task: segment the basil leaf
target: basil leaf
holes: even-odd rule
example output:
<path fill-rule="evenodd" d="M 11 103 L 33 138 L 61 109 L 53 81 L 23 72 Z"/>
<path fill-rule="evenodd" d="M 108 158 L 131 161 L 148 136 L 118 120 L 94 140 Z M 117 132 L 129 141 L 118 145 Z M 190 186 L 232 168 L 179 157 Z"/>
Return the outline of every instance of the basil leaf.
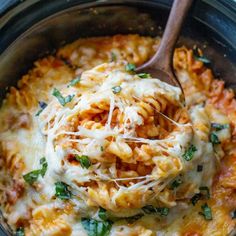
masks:
<path fill-rule="evenodd" d="M 32 184 L 36 181 L 37 181 L 38 178 L 41 173 L 41 170 L 36 170 L 32 171 L 24 175 L 23 176 L 24 179 L 27 183 Z"/>
<path fill-rule="evenodd" d="M 175 189 L 176 188 L 184 182 L 180 179 L 176 179 L 178 180 L 174 180 L 171 184 L 170 189 Z"/>
<path fill-rule="evenodd" d="M 235 210 L 230 213 L 232 214 L 230 214 L 232 219 L 236 219 L 236 210 Z"/>
<path fill-rule="evenodd" d="M 120 92 L 122 88 L 119 86 L 116 86 L 112 87 L 112 90 L 114 94 L 116 94 Z"/>
<path fill-rule="evenodd" d="M 169 212 L 169 208 L 165 207 L 155 207 L 151 205 L 148 205 L 144 207 L 141 209 L 145 212 L 143 213 L 150 214 L 160 214 L 162 216 L 167 216 Z"/>
<path fill-rule="evenodd" d="M 70 81 L 70 83 L 66 86 L 69 87 L 74 86 L 78 83 L 79 83 L 81 79 L 82 78 L 78 77 Z"/>
<path fill-rule="evenodd" d="M 195 56 L 194 58 L 199 61 L 203 62 L 205 64 L 211 64 L 211 61 L 207 58 L 204 56 Z"/>
<path fill-rule="evenodd" d="M 210 141 L 213 145 L 218 144 L 220 144 L 221 143 L 217 135 L 213 132 L 210 134 Z"/>
<path fill-rule="evenodd" d="M 40 159 L 40 164 L 42 165 L 41 172 L 42 177 L 44 177 L 45 174 L 47 170 L 48 165 L 46 161 L 46 158 L 44 157 Z"/>
<path fill-rule="evenodd" d="M 44 157 L 40 159 L 40 163 L 42 166 L 42 168 L 37 170 L 32 171 L 24 175 L 23 176 L 24 179 L 27 183 L 32 184 L 36 181 L 37 181 L 37 180 L 40 174 L 43 178 L 47 170 L 48 165 L 46 161 L 46 158 Z"/>
<path fill-rule="evenodd" d="M 150 74 L 146 73 L 140 73 L 137 75 L 141 78 L 149 78 L 150 76 Z"/>
<path fill-rule="evenodd" d="M 130 217 L 123 218 L 127 221 L 127 222 L 131 224 L 138 220 L 144 216 L 145 215 L 141 213 Z"/>
<path fill-rule="evenodd" d="M 211 123 L 211 128 L 216 129 L 214 130 L 219 131 L 223 129 L 229 128 L 229 124 L 223 124 L 215 123 Z"/>
<path fill-rule="evenodd" d="M 115 53 L 113 52 L 111 52 L 111 62 L 113 62 L 117 61 L 117 57 Z"/>
<path fill-rule="evenodd" d="M 55 185 L 55 189 L 56 195 L 55 193 L 56 197 L 57 197 L 63 200 L 67 200 L 71 198 L 72 195 L 70 190 L 67 188 L 69 187 L 66 183 L 62 182 L 56 182 Z"/>
<path fill-rule="evenodd" d="M 208 187 L 207 186 L 203 186 L 199 188 L 200 192 L 200 193 L 195 194 L 191 199 L 192 204 L 195 205 L 196 205 L 197 202 L 201 199 L 209 199 L 210 197 L 210 191 Z"/>
<path fill-rule="evenodd" d="M 83 228 L 87 231 L 88 235 L 89 236 L 108 236 L 110 232 L 112 226 L 112 222 L 110 221 L 99 221 L 92 219 L 86 218 L 82 218 L 81 221 Z"/>
<path fill-rule="evenodd" d="M 106 221 L 108 218 L 107 214 L 105 209 L 100 207 L 99 210 L 98 215 L 100 219 Z"/>
<path fill-rule="evenodd" d="M 43 110 L 47 107 L 47 104 L 45 102 L 41 101 L 39 101 L 40 110 L 35 114 L 35 116 L 39 116 Z"/>
<path fill-rule="evenodd" d="M 184 154 L 181 156 L 187 161 L 188 161 L 192 160 L 194 153 L 195 151 L 196 153 L 197 149 L 194 145 L 191 144 Z"/>
<path fill-rule="evenodd" d="M 212 63 L 211 62 L 208 58 L 207 58 L 204 56 L 200 56 L 198 50 L 197 46 L 196 48 L 193 49 L 193 54 L 195 59 L 202 62 L 207 65 Z"/>
<path fill-rule="evenodd" d="M 19 227 L 19 229 L 18 227 L 14 235 L 17 236 L 25 236 L 24 229 L 23 227 Z"/>
<path fill-rule="evenodd" d="M 195 206 L 198 201 L 200 200 L 202 195 L 199 193 L 198 193 L 194 195 L 191 199 L 192 204 Z"/>
<path fill-rule="evenodd" d="M 212 214 L 211 209 L 207 204 L 206 202 L 205 204 L 201 206 L 203 212 L 199 212 L 199 214 L 203 215 L 206 220 L 212 220 Z"/>
<path fill-rule="evenodd" d="M 210 197 L 210 191 L 208 187 L 207 186 L 203 186 L 199 188 L 199 189 L 204 196 L 206 196 L 207 199 L 211 198 Z M 203 193 L 204 192 L 206 193 Z"/>
<path fill-rule="evenodd" d="M 80 162 L 80 165 L 83 167 L 81 168 L 85 168 L 88 169 L 91 165 L 91 163 L 88 156 L 84 155 L 80 156 L 76 154 L 75 156 L 76 160 Z"/>
<path fill-rule="evenodd" d="M 128 63 L 125 67 L 126 71 L 129 71 L 134 72 L 136 68 L 136 66 L 134 64 L 130 63 Z"/>
<path fill-rule="evenodd" d="M 71 102 L 75 95 L 69 95 L 65 97 L 63 97 L 59 90 L 55 88 L 54 87 L 52 95 L 56 97 L 61 105 L 64 106 L 68 103 Z"/>

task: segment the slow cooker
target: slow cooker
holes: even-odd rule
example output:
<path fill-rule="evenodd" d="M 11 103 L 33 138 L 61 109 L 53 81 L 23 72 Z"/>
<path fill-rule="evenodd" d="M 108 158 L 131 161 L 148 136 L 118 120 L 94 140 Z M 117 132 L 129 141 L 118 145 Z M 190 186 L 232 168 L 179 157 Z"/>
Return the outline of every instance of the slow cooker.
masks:
<path fill-rule="evenodd" d="M 48 54 L 53 54 L 57 48 L 78 38 L 94 36 L 104 36 L 118 34 L 131 34 L 135 33 L 143 35 L 156 36 L 162 34 L 172 2 L 171 0 L 100 0 L 96 1 L 90 0 L 52 0 L 48 1 L 42 0 L 0 0 L 0 99 L 2 100 L 10 86 L 16 85 L 18 79 L 32 67 L 33 61 Z M 178 45 L 185 45 L 191 47 L 195 45 L 204 49 L 204 53 L 211 60 L 214 73 L 217 78 L 224 78 L 227 87 L 236 88 L 236 1 L 232 0 L 196 0 L 193 5 L 185 22 Z M 0 235 L 12 235 L 12 232 L 1 216 Z"/>

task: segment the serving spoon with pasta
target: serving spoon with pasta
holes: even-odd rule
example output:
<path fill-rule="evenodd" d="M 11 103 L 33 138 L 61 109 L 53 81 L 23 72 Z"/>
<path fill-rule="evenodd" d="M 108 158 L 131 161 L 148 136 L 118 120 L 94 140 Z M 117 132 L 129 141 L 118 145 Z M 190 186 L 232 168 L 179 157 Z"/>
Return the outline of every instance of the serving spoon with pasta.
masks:
<path fill-rule="evenodd" d="M 180 87 L 183 93 L 181 85 L 174 73 L 172 64 L 172 60 L 176 42 L 180 33 L 183 22 L 191 5 L 194 0 L 174 0 L 168 20 L 165 29 L 164 33 L 159 46 L 154 56 L 147 62 L 141 66 L 136 69 L 137 72 L 141 72 L 150 73 L 153 78 L 157 78 L 171 85 Z"/>

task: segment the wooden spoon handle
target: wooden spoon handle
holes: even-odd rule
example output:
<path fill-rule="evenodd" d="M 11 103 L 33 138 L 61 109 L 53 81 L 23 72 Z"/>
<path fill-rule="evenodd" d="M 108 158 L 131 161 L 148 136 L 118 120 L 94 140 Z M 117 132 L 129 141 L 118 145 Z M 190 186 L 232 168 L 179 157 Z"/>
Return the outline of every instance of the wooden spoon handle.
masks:
<path fill-rule="evenodd" d="M 172 62 L 172 58 L 176 42 L 180 33 L 181 28 L 186 15 L 193 1 L 194 0 L 175 0 L 171 9 L 171 10 L 165 29 L 160 45 L 155 55 L 152 60 L 153 64 L 157 65 L 159 69 L 164 70 L 168 70 L 171 68 Z"/>

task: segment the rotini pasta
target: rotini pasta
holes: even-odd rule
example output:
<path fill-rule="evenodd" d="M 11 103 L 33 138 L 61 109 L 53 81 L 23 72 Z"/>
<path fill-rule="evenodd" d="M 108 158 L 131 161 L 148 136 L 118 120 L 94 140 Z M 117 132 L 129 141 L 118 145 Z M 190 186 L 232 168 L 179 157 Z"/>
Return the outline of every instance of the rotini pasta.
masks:
<path fill-rule="evenodd" d="M 200 57 L 204 54 L 199 48 L 189 49 L 182 47 L 176 49 L 173 58 L 174 68 L 183 87 L 186 99 L 186 106 L 180 102 L 181 90 L 146 74 L 136 74 L 133 68 L 142 64 L 152 56 L 159 44 L 159 39 L 134 35 L 117 35 L 112 37 L 102 37 L 78 40 L 58 50 L 57 54 L 36 61 L 33 69 L 19 81 L 17 88 L 11 88 L 2 105 L 0 115 L 0 203 L 5 218 L 13 230 L 24 235 L 81 236 L 100 236 L 104 235 L 119 236 L 139 236 L 170 235 L 187 236 L 230 235 L 236 227 L 236 198 L 235 194 L 236 178 L 235 139 L 236 135 L 236 104 L 233 91 L 224 88 L 224 82 L 214 79 L 212 71 L 193 55 L 197 52 Z"/>

